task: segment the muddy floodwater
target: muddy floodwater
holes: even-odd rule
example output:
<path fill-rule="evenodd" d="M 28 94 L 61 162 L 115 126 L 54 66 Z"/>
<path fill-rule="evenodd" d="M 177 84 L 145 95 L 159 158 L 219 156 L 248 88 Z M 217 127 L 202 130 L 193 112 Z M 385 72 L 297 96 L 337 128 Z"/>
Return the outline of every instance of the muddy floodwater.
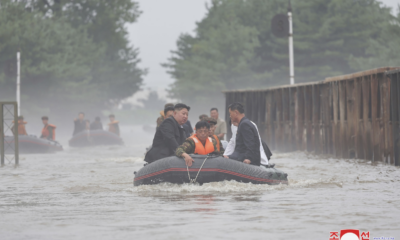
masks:
<path fill-rule="evenodd" d="M 151 144 L 152 135 L 145 132 L 141 126 L 125 128 L 123 136 L 126 146 L 78 149 L 68 148 L 66 136 L 61 141 L 66 151 L 55 154 L 22 155 L 19 168 L 9 164 L 0 169 L 0 239 L 135 239 L 314 239 L 318 240 L 329 239 L 329 232 L 344 229 L 357 229 L 370 232 L 371 237 L 393 237 L 400 240 L 400 169 L 396 167 L 359 160 L 339 160 L 297 152 L 288 154 L 274 154 L 272 162 L 280 169 L 289 174 L 289 185 L 274 186 L 245 184 L 231 181 L 199 185 L 183 185 L 163 184 L 152 186 L 133 187 L 133 172 L 138 170 L 144 165 L 143 156 L 146 147 Z"/>

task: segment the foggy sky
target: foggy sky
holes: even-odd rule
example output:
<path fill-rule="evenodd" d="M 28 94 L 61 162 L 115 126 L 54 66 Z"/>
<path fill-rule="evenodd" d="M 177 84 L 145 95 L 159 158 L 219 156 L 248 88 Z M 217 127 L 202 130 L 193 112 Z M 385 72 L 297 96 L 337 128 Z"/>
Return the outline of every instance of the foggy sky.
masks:
<path fill-rule="evenodd" d="M 164 98 L 165 94 L 165 90 L 174 80 L 166 73 L 166 69 L 160 66 L 161 63 L 165 63 L 171 55 L 170 51 L 176 49 L 176 42 L 180 34 L 185 33 L 189 33 L 193 34 L 196 26 L 195 23 L 205 17 L 206 11 L 205 4 L 210 2 L 210 0 L 136 0 L 139 4 L 142 14 L 137 22 L 128 27 L 131 42 L 135 48 L 139 48 L 142 61 L 140 67 L 149 69 L 148 75 L 144 77 L 144 88 L 151 88 L 158 91 Z M 386 5 L 396 9 L 400 0 L 380 0 Z M 146 93 L 140 93 L 137 95 L 146 95 Z"/>

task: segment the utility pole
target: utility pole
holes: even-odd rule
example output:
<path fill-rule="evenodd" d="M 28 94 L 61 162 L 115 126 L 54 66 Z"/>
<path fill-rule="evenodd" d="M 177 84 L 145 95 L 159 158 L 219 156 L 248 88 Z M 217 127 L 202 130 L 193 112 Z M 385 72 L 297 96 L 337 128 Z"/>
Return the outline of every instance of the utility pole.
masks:
<path fill-rule="evenodd" d="M 290 83 L 292 86 L 295 82 L 294 77 L 294 60 L 293 41 L 293 34 L 292 15 L 292 11 L 291 4 L 290 0 L 289 0 L 288 11 L 289 30 L 289 58 L 290 72 Z"/>
<path fill-rule="evenodd" d="M 16 95 L 18 107 L 18 116 L 20 116 L 20 52 L 17 52 L 17 86 Z"/>

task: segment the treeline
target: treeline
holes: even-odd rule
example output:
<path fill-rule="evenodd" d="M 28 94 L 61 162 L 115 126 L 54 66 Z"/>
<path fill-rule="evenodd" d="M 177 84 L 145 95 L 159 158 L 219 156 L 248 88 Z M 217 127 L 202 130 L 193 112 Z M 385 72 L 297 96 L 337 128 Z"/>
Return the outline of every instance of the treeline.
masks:
<path fill-rule="evenodd" d="M 89 109 L 96 111 L 106 108 L 131 95 L 139 89 L 145 71 L 137 66 L 139 59 L 137 50 L 130 45 L 126 28 L 126 24 L 135 22 L 140 14 L 137 3 L 129 0 L 83 0 L 79 1 L 65 0 L 0 0 L 0 100 L 15 99 L 16 59 L 16 52 L 21 51 L 21 79 L 22 107 L 25 114 L 35 112 L 68 113 Z"/>
<path fill-rule="evenodd" d="M 171 90 L 171 95 L 190 104 L 208 103 L 204 105 L 224 104 L 223 96 L 220 92 L 224 90 L 243 88 L 262 88 L 278 85 L 289 84 L 288 53 L 288 38 L 276 38 L 271 31 L 271 20 L 275 14 L 287 12 L 287 1 L 277 0 L 213 0 L 204 19 L 197 24 L 196 35 L 182 34 L 177 42 L 177 50 L 173 52 L 173 56 L 164 65 L 175 80 Z M 296 82 L 318 81 L 328 77 L 384 66 L 400 66 L 400 14 L 396 17 L 390 14 L 390 9 L 375 0 L 309 0 L 305 1 L 292 1 L 294 33 L 295 77 Z"/>

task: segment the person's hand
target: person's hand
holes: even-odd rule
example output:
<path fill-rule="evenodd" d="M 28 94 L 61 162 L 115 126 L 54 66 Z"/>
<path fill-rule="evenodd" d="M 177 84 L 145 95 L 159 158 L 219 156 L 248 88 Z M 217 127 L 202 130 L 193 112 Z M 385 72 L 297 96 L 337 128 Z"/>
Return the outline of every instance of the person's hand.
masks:
<path fill-rule="evenodd" d="M 229 156 L 225 155 L 223 155 L 223 157 L 229 159 Z"/>
<path fill-rule="evenodd" d="M 245 159 L 243 162 L 243 163 L 250 164 L 251 162 L 249 159 Z"/>
<path fill-rule="evenodd" d="M 187 166 L 190 167 L 193 165 L 191 164 L 195 161 L 186 153 L 185 153 L 182 155 L 184 159 Z"/>

